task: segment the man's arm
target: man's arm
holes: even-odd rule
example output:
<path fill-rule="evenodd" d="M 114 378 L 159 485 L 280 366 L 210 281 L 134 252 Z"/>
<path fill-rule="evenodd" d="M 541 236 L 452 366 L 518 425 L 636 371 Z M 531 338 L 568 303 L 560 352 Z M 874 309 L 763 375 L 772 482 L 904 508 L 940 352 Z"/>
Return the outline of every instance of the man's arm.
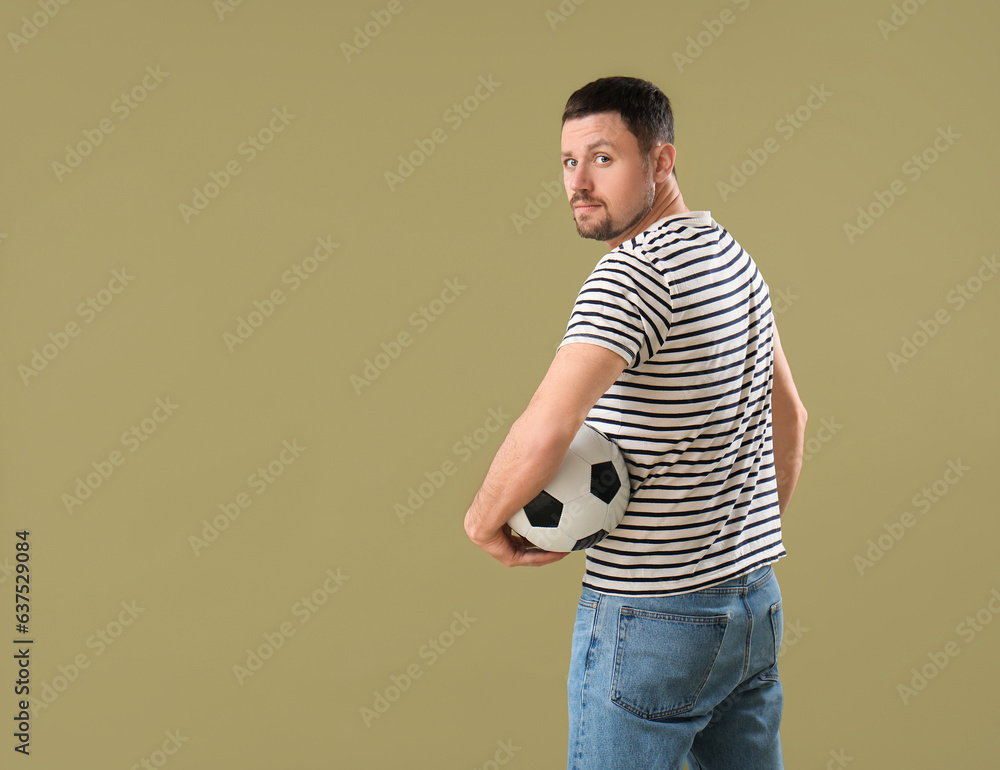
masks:
<path fill-rule="evenodd" d="M 567 554 L 542 551 L 512 533 L 506 522 L 512 515 L 535 497 L 554 477 L 565 458 L 572 441 L 594 404 L 618 378 L 627 363 L 621 356 L 603 347 L 585 343 L 571 343 L 559 348 L 547 373 L 524 412 L 514 423 L 493 461 L 482 485 L 465 517 L 465 530 L 472 541 L 507 566 L 540 566 L 562 559 Z"/>
<path fill-rule="evenodd" d="M 779 513 L 783 514 L 793 494 L 802 465 L 805 427 L 807 419 L 807 412 L 799 397 L 775 327 L 773 340 L 774 352 L 774 365 L 771 403 L 772 417 L 772 438 L 779 503 Z"/>

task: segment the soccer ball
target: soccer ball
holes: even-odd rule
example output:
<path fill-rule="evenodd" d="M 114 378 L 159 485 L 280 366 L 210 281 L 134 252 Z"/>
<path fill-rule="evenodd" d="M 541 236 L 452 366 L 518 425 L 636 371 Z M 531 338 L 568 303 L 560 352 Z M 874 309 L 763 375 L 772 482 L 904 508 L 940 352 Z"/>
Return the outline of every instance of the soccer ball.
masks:
<path fill-rule="evenodd" d="M 571 444 L 565 460 L 554 478 L 539 495 L 509 519 L 510 527 L 537 547 L 554 552 L 567 552 L 589 548 L 607 536 L 622 521 L 630 494 L 629 476 L 624 460 L 616 444 L 601 433 L 585 423 L 581 427 Z"/>

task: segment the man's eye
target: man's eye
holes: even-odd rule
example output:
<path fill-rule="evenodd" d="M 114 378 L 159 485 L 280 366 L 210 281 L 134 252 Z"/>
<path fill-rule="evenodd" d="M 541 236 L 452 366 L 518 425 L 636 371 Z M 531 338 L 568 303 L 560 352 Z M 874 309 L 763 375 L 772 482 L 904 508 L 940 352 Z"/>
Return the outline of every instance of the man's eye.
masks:
<path fill-rule="evenodd" d="M 612 159 L 608 156 L 604 155 L 598 155 L 597 158 L 598 162 L 602 164 L 610 163 Z"/>
<path fill-rule="evenodd" d="M 568 158 L 564 160 L 564 165 L 571 168 L 576 166 L 576 159 Z"/>

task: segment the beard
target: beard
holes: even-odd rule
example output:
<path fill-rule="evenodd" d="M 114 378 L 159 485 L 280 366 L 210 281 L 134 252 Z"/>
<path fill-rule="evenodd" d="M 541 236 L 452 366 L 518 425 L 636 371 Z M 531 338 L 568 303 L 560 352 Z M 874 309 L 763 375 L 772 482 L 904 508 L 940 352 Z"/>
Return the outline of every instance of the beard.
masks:
<path fill-rule="evenodd" d="M 582 237 L 606 242 L 617 239 L 637 225 L 652 209 L 655 199 L 655 187 L 651 184 L 646 188 L 645 195 L 633 217 L 626 222 L 613 218 L 604 203 L 585 196 L 575 196 L 570 203 L 587 203 L 601 205 L 605 211 L 602 219 L 592 219 L 582 222 L 574 216 L 574 220 L 578 234 Z"/>

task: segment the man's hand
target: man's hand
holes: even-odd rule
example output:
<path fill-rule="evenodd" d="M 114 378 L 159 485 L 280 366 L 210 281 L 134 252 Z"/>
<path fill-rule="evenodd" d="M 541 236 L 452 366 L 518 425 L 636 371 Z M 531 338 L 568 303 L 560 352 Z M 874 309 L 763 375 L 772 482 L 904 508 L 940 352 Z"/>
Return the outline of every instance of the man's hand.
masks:
<path fill-rule="evenodd" d="M 505 566 L 511 567 L 518 566 L 542 566 L 556 562 L 568 555 L 569 553 L 544 551 L 512 531 L 508 524 L 504 524 L 499 530 L 490 535 L 480 535 L 473 531 L 469 531 L 469 524 L 467 516 L 466 527 L 467 534 L 473 542 L 499 561 Z"/>

